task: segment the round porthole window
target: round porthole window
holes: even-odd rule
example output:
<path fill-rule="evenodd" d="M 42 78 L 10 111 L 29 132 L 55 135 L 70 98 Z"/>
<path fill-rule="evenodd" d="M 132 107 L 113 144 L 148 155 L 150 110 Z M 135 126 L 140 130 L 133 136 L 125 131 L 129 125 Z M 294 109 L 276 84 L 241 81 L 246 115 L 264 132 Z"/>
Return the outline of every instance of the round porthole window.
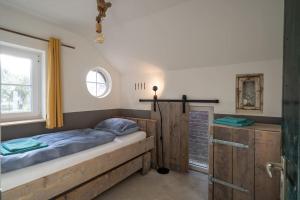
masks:
<path fill-rule="evenodd" d="M 95 97 L 100 98 L 102 98 L 106 96 L 110 93 L 112 84 L 111 82 L 111 78 L 109 74 L 105 69 L 101 68 L 96 68 L 89 71 L 86 77 L 86 82 L 87 88 L 90 94 Z"/>

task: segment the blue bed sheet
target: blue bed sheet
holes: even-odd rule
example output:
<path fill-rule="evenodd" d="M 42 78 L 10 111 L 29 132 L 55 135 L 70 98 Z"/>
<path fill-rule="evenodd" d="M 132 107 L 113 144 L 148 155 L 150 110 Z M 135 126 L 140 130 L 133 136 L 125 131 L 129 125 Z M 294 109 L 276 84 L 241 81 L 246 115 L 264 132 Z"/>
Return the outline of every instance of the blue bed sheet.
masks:
<path fill-rule="evenodd" d="M 31 138 L 47 144 L 48 146 L 44 148 L 38 149 L 23 153 L 12 155 L 5 156 L 1 156 L 1 173 L 4 173 L 19 169 L 54 159 L 75 153 L 107 143 L 113 141 L 116 136 L 109 132 L 92 129 L 81 129 L 77 130 L 65 131 L 54 133 L 44 134 L 31 137 Z"/>

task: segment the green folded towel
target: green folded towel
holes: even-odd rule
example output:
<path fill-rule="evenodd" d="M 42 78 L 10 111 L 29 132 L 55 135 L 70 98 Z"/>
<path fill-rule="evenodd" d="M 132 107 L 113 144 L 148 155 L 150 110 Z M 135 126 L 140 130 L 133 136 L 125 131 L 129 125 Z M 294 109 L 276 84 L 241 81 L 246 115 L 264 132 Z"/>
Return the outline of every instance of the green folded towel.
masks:
<path fill-rule="evenodd" d="M 14 151 L 18 151 L 20 150 L 33 148 L 38 146 L 42 143 L 37 140 L 35 140 L 31 138 L 21 138 L 19 139 L 10 140 L 6 142 L 4 142 L 3 141 L 2 146 L 9 151 L 14 152 Z"/>
<path fill-rule="evenodd" d="M 9 155 L 27 152 L 30 151 L 37 149 L 43 148 L 48 146 L 47 144 L 31 138 L 19 138 L 21 139 L 17 139 L 11 140 L 1 143 L 0 152 L 1 150 L 1 155 Z"/>
<path fill-rule="evenodd" d="M 242 123 L 248 121 L 248 119 L 246 118 L 229 117 L 224 117 L 222 118 L 217 119 L 215 120 L 225 122 L 232 123 Z"/>
<path fill-rule="evenodd" d="M 249 126 L 253 124 L 255 122 L 251 120 L 249 120 L 249 121 L 241 123 L 233 123 L 218 121 L 214 121 L 215 124 L 226 125 L 236 127 L 240 127 Z"/>
<path fill-rule="evenodd" d="M 251 125 L 255 122 L 254 121 L 249 119 L 243 118 L 227 117 L 223 117 L 225 118 L 221 118 L 214 120 L 214 123 L 217 124 L 226 125 L 236 127 L 242 127 Z"/>
<path fill-rule="evenodd" d="M 3 144 L 0 145 L 0 149 L 1 155 L 5 156 L 10 155 L 16 154 L 23 153 L 34 150 L 47 147 L 49 145 L 45 143 L 40 143 L 40 145 L 28 148 L 24 148 L 19 150 L 14 151 L 10 151 L 5 148 L 4 148 Z"/>

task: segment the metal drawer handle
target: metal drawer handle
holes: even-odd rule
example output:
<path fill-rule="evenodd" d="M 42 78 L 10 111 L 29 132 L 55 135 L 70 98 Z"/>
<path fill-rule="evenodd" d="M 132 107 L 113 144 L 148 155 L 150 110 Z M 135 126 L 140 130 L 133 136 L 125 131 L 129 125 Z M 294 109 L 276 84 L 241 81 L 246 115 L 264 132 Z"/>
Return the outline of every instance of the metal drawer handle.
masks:
<path fill-rule="evenodd" d="M 239 148 L 249 148 L 249 146 L 244 144 L 233 142 L 221 140 L 212 138 L 211 136 L 209 139 L 210 144 L 211 143 L 220 144 L 236 147 Z"/>
<path fill-rule="evenodd" d="M 215 178 L 210 175 L 209 178 L 209 180 L 212 184 L 212 182 L 220 184 L 228 187 L 239 191 L 242 192 L 249 193 L 249 190 L 246 189 L 236 185 L 220 180 Z"/>

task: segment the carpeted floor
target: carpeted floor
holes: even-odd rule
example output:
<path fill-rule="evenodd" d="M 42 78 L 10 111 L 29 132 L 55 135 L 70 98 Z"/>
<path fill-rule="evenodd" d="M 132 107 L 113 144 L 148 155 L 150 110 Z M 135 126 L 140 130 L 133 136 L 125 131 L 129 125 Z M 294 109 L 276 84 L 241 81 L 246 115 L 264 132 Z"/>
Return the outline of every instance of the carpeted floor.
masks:
<path fill-rule="evenodd" d="M 139 173 L 137 173 L 105 192 L 96 198 L 96 200 L 208 200 L 208 180 L 207 175 L 197 172 L 191 171 L 187 174 L 183 174 L 172 172 L 167 175 L 161 175 L 152 170 L 147 175 L 143 176 Z"/>

